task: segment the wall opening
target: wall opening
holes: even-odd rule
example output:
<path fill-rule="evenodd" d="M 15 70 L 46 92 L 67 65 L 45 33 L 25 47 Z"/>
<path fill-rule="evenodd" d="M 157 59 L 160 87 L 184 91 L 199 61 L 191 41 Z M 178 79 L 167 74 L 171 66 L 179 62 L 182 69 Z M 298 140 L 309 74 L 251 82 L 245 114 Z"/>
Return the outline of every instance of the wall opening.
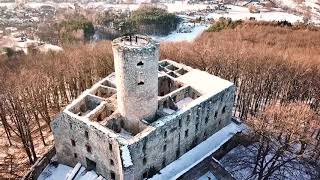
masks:
<path fill-rule="evenodd" d="M 222 110 L 223 115 L 224 114 L 226 110 L 226 106 L 224 106 Z"/>
<path fill-rule="evenodd" d="M 204 134 L 204 139 L 206 139 L 208 135 L 207 136 L 207 131 L 205 131 Z"/>
<path fill-rule="evenodd" d="M 102 118 L 100 113 L 97 117 L 97 122 L 98 122 L 102 121 Z"/>
<path fill-rule="evenodd" d="M 112 171 L 110 171 L 110 176 L 112 180 L 116 179 L 115 178 L 115 173 Z"/>
<path fill-rule="evenodd" d="M 143 173 L 143 179 L 146 179 L 148 176 L 148 169 L 147 171 Z"/>
<path fill-rule="evenodd" d="M 163 108 L 168 108 L 168 106 L 167 101 L 164 101 L 163 104 Z"/>
<path fill-rule="evenodd" d="M 86 145 L 86 148 L 87 152 L 91 153 L 92 151 L 91 146 L 90 145 Z"/>
<path fill-rule="evenodd" d="M 162 162 L 162 167 L 163 169 L 166 165 L 166 159 L 164 158 Z"/>
<path fill-rule="evenodd" d="M 114 166 L 114 162 L 111 158 L 110 161 L 110 165 Z"/>
<path fill-rule="evenodd" d="M 93 161 L 87 158 L 86 157 L 87 170 L 89 171 L 94 170 L 92 171 L 96 171 L 96 162 Z"/>
<path fill-rule="evenodd" d="M 188 128 L 186 131 L 185 129 L 185 137 L 188 137 L 188 130 L 189 132 Z"/>
<path fill-rule="evenodd" d="M 144 166 L 147 162 L 147 160 L 144 156 L 143 160 L 143 164 Z"/>
<path fill-rule="evenodd" d="M 151 169 L 147 169 L 143 174 L 143 179 L 147 179 L 152 177 L 159 172 L 158 171 L 153 165 L 152 167 L 149 168 Z"/>
<path fill-rule="evenodd" d="M 138 67 L 141 67 L 145 64 L 141 61 L 139 61 L 137 64 Z"/>
<path fill-rule="evenodd" d="M 71 139 L 71 142 L 72 146 L 76 146 L 75 140 Z"/>
<path fill-rule="evenodd" d="M 180 155 L 180 151 L 179 147 L 176 151 L 176 159 L 178 159 Z"/>
<path fill-rule="evenodd" d="M 164 145 L 163 147 L 163 151 L 164 153 L 167 149 L 167 145 Z"/>
<path fill-rule="evenodd" d="M 88 140 L 89 139 L 89 135 L 88 131 L 85 131 L 85 136 Z"/>
<path fill-rule="evenodd" d="M 138 82 L 138 85 L 144 85 L 144 83 L 145 82 L 142 81 Z"/>
<path fill-rule="evenodd" d="M 143 141 L 143 152 L 145 152 L 146 148 L 147 141 L 145 141 L 147 140 Z"/>

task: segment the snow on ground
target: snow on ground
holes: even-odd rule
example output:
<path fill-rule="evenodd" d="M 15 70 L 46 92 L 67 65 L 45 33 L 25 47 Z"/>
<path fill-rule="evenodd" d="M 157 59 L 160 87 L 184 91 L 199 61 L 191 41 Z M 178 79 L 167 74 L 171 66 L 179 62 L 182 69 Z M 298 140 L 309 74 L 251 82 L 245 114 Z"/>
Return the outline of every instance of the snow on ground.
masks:
<path fill-rule="evenodd" d="M 163 4 L 167 6 L 167 10 L 170 12 L 175 12 L 190 11 L 206 9 L 208 5 L 204 4 L 187 4 L 187 1 L 175 1 L 175 3 L 165 3 Z"/>
<path fill-rule="evenodd" d="M 96 171 L 85 171 L 87 172 L 83 175 L 79 177 L 81 178 L 77 179 L 73 179 L 76 180 L 95 180 L 99 177 L 98 176 L 95 172 Z"/>
<path fill-rule="evenodd" d="M 197 179 L 200 180 L 217 180 L 217 178 L 211 173 L 213 172 L 208 171 L 208 172 L 199 178 Z"/>
<path fill-rule="evenodd" d="M 40 45 L 38 48 L 40 52 L 46 53 L 50 51 L 57 52 L 64 50 L 60 47 L 55 45 L 49 44 L 42 44 L 44 45 Z"/>
<path fill-rule="evenodd" d="M 228 5 L 227 7 L 232 9 L 228 11 L 230 13 L 211 13 L 206 17 L 209 18 L 218 19 L 221 17 L 230 18 L 233 20 L 246 20 L 250 18 L 250 17 L 254 17 L 256 20 L 273 21 L 281 21 L 285 20 L 290 22 L 293 23 L 298 22 L 302 22 L 303 18 L 302 16 L 299 16 L 285 12 L 274 11 L 266 12 L 254 13 L 250 13 L 248 8 L 246 7 L 242 7 L 238 6 Z"/>
<path fill-rule="evenodd" d="M 208 28 L 210 26 L 203 25 L 199 25 L 194 28 L 191 33 L 180 33 L 174 32 L 170 34 L 167 36 L 153 36 L 154 39 L 161 42 L 162 41 L 174 42 L 177 41 L 187 41 L 191 42 L 192 41 Z"/>
<path fill-rule="evenodd" d="M 38 178 L 38 180 L 65 180 L 68 174 L 69 174 L 72 172 L 73 168 L 65 165 L 59 164 L 56 166 L 52 165 L 54 164 L 49 164 L 42 172 Z M 74 176 L 74 180 L 95 180 L 99 177 L 98 176 L 94 171 L 88 171 L 83 167 L 81 167 L 79 171 L 75 177 Z"/>
<path fill-rule="evenodd" d="M 237 179 L 247 179 L 251 175 L 254 168 L 255 161 L 258 151 L 259 146 L 255 144 L 254 144 L 247 147 L 240 145 L 233 149 L 224 156 L 220 161 L 223 166 L 228 171 Z M 298 171 L 291 169 L 284 169 L 284 174 L 288 177 L 285 179 L 292 180 L 296 180 L 298 177 L 302 179 L 311 179 L 310 174 L 308 174 L 308 170 L 306 169 L 310 168 L 305 166 L 295 161 L 291 162 L 285 166 L 283 166 L 283 168 L 288 167 L 292 167 L 296 169 L 302 170 L 304 171 Z M 268 155 L 265 158 L 265 162 L 268 162 L 274 155 L 272 151 L 270 151 Z M 249 179 L 256 179 L 253 177 Z M 238 160 L 241 159 L 241 161 Z"/>
<path fill-rule="evenodd" d="M 0 7 L 7 7 L 9 9 L 13 9 L 17 6 L 16 5 L 15 3 L 0 3 Z"/>
<path fill-rule="evenodd" d="M 38 180 L 52 180 L 65 179 L 66 176 L 68 172 L 72 170 L 73 168 L 70 167 L 65 165 L 60 164 L 56 167 L 51 164 L 49 164 L 42 172 L 38 178 Z"/>
<path fill-rule="evenodd" d="M 294 0 L 277 0 L 275 1 L 281 5 L 279 6 L 285 6 L 290 8 L 296 10 L 301 13 L 305 12 L 305 9 L 310 9 L 311 15 L 311 22 L 316 24 L 319 25 L 320 23 L 320 2 L 317 0 L 305 0 L 299 4 Z"/>
<path fill-rule="evenodd" d="M 173 114 L 175 111 L 169 108 L 163 108 L 163 112 L 164 112 L 168 114 Z"/>
<path fill-rule="evenodd" d="M 273 9 L 273 11 L 262 11 L 259 13 L 250 13 L 247 7 L 237 6 L 231 5 L 227 5 L 228 9 L 228 12 L 220 12 L 210 13 L 207 15 L 203 14 L 208 18 L 212 18 L 216 20 L 222 17 L 230 18 L 233 20 L 246 20 L 253 16 L 256 20 L 273 21 L 281 21 L 285 20 L 292 23 L 299 22 L 303 21 L 303 15 L 296 15 L 281 11 L 281 9 Z M 193 41 L 197 37 L 209 27 L 208 25 L 198 25 L 189 33 L 179 33 L 175 31 L 170 34 L 166 36 L 154 36 L 154 39 L 161 41 L 167 41 L 171 42 L 182 41 Z M 208 5 L 202 4 L 187 4 L 187 1 L 177 1 L 174 3 L 165 3 L 161 5 L 166 6 L 168 11 L 173 13 L 176 12 L 181 12 L 194 11 L 206 9 Z M 93 9 L 106 10 L 110 8 L 125 10 L 129 9 L 132 11 L 138 9 L 140 6 L 140 4 L 110 4 L 103 2 L 90 2 L 86 4 L 79 5 L 84 8 Z M 312 17 L 312 22 L 320 25 L 320 5 L 315 3 L 318 0 L 306 0 L 303 5 L 311 7 L 312 12 L 316 15 Z M 50 2 L 40 3 L 33 2 L 25 4 L 30 7 L 37 8 L 41 7 L 43 5 L 48 5 L 58 7 L 65 7 L 74 8 L 74 4 L 70 3 L 56 3 Z M 298 5 L 292 0 L 277 0 L 290 7 L 295 8 L 302 5 Z M 2 6 L 13 6 L 14 3 L 0 4 Z M 182 15 L 186 18 L 195 18 L 192 16 Z"/>
<path fill-rule="evenodd" d="M 250 13 L 247 7 L 229 5 L 226 7 L 231 8 L 228 12 L 229 13 L 210 13 L 206 16 L 207 20 L 208 18 L 217 20 L 221 17 L 230 18 L 233 20 L 247 20 L 251 17 L 253 17 L 257 20 L 270 21 L 283 21 L 285 20 L 292 23 L 301 22 L 303 21 L 303 17 L 285 12 L 281 12 L 280 10 L 274 11 L 265 11 L 258 13 Z M 166 36 L 154 36 L 153 38 L 161 42 L 162 41 L 174 42 L 181 41 L 188 41 L 190 42 L 197 38 L 203 32 L 210 27 L 208 26 L 210 25 L 196 25 L 192 32 L 188 33 L 179 33 L 175 31 L 170 34 Z M 175 11 L 181 10 L 181 8 L 176 8 L 178 7 L 170 9 L 171 6 L 168 6 L 169 12 L 174 12 L 175 8 Z M 205 7 L 194 5 L 194 7 L 189 9 L 199 10 L 197 9 L 205 9 Z M 172 6 L 176 5 L 177 4 L 173 4 Z M 186 17 L 185 14 L 184 17 Z M 190 18 L 192 18 L 191 15 Z"/>
<path fill-rule="evenodd" d="M 189 103 L 193 101 L 193 99 L 189 97 L 187 97 L 181 100 L 176 103 L 177 107 L 180 109 L 184 107 L 189 104 Z"/>
<path fill-rule="evenodd" d="M 79 162 L 78 162 L 74 168 L 70 171 L 69 172 L 67 175 L 67 180 L 70 180 L 74 178 L 75 177 L 82 166 Z"/>
<path fill-rule="evenodd" d="M 219 131 L 183 155 L 180 158 L 166 166 L 166 167 L 159 172 L 161 173 L 156 175 L 151 178 L 153 180 L 160 180 L 165 179 L 167 180 L 176 179 L 183 174 L 199 163 L 204 159 L 211 155 L 211 154 L 217 150 L 224 144 L 233 137 L 236 133 L 241 131 L 242 129 L 241 127 L 232 122 L 230 124 Z"/>
<path fill-rule="evenodd" d="M 132 135 L 133 134 L 129 132 L 122 128 L 121 129 L 121 130 L 119 134 L 124 138 L 127 139 L 129 139 L 133 137 Z"/>

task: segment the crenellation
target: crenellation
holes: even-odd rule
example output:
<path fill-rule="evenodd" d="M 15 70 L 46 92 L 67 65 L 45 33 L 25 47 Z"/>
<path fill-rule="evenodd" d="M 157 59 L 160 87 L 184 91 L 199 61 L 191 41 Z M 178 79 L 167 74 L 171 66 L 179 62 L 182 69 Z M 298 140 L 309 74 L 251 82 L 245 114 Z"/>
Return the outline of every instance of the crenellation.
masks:
<path fill-rule="evenodd" d="M 99 174 L 108 179 L 142 179 L 150 177 L 194 147 L 230 123 L 234 98 L 235 88 L 232 83 L 202 71 L 168 60 L 159 61 L 159 44 L 144 36 L 132 36 L 130 41 L 130 37 L 116 39 L 113 43 L 115 62 L 115 72 L 97 83 L 91 89 L 87 90 L 68 106 L 55 120 L 52 124 L 58 161 L 64 164 L 72 166 L 79 162 L 86 168 L 95 170 Z"/>

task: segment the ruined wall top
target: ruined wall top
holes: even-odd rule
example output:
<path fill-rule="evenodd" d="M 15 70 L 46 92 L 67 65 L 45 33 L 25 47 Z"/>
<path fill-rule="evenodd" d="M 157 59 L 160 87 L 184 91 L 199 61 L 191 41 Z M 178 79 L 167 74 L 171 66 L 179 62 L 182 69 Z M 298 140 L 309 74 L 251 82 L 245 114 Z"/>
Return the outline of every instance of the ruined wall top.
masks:
<path fill-rule="evenodd" d="M 152 37 L 149 37 L 141 35 L 129 35 L 131 36 L 126 36 L 120 37 L 112 41 L 112 44 L 113 48 L 117 48 L 119 50 L 123 50 L 123 49 L 135 51 L 148 50 L 152 51 L 157 47 L 159 46 L 159 43 L 151 38 Z"/>

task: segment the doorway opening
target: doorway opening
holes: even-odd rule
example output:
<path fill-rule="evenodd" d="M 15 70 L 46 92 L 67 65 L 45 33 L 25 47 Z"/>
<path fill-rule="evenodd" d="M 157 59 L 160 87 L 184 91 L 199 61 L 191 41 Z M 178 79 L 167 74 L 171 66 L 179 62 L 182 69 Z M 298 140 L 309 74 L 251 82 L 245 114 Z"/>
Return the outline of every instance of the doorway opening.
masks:
<path fill-rule="evenodd" d="M 87 170 L 89 171 L 94 170 L 92 171 L 96 171 L 96 162 L 93 161 L 87 158 L 86 157 Z"/>

